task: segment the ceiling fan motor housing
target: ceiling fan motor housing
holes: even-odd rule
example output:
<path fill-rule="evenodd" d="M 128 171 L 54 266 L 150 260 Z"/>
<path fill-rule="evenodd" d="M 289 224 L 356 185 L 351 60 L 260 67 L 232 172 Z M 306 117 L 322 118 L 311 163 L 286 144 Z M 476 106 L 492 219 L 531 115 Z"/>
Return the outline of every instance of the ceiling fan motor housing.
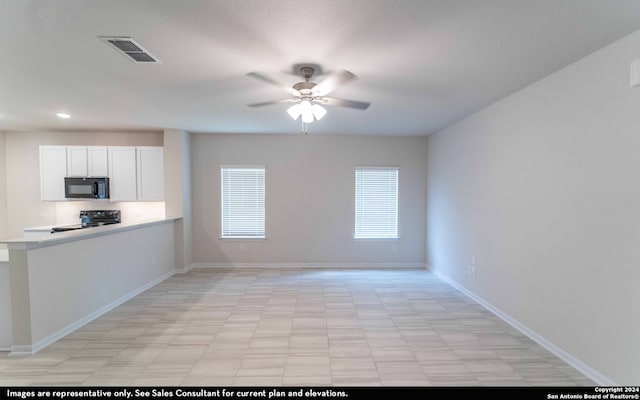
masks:
<path fill-rule="evenodd" d="M 294 89 L 298 90 L 301 94 L 306 95 L 307 95 L 311 94 L 311 90 L 317 85 L 315 82 L 311 82 L 305 81 L 307 82 L 299 82 L 293 85 L 293 89 Z"/>
<path fill-rule="evenodd" d="M 317 84 L 309 81 L 313 75 L 315 71 L 314 67 L 308 66 L 303 66 L 299 68 L 301 74 L 305 80 L 304 82 L 299 82 L 293 85 L 293 89 L 298 90 L 301 94 L 306 95 L 310 95 L 312 90 Z"/>
<path fill-rule="evenodd" d="M 303 66 L 300 68 L 300 72 L 305 79 L 306 80 L 308 81 L 312 76 L 315 71 L 315 70 L 313 67 L 309 66 Z"/>

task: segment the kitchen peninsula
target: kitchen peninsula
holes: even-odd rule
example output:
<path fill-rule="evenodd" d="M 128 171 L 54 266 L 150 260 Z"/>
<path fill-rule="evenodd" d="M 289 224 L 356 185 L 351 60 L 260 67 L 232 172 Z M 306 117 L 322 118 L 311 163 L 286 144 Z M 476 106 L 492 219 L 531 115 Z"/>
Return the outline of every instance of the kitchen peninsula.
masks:
<path fill-rule="evenodd" d="M 167 278 L 175 273 L 175 218 L 163 218 L 144 222 L 116 224 L 53 234 L 49 236 L 29 237 L 0 241 L 7 245 L 9 253 L 9 283 L 11 290 L 11 315 L 12 333 L 11 354 L 31 354 L 38 351 L 129 299 Z"/>

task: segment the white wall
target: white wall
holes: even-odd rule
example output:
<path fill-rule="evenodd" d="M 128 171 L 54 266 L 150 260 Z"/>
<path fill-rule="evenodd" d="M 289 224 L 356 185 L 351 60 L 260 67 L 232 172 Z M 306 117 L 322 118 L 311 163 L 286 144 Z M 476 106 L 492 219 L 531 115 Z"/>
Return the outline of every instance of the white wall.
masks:
<path fill-rule="evenodd" d="M 6 172 L 6 162 L 5 139 L 5 133 L 0 131 L 0 238 L 6 238 L 8 234 L 7 199 Z M 3 244 L 0 248 L 6 248 Z"/>
<path fill-rule="evenodd" d="M 427 260 L 431 266 L 514 318 L 592 369 L 593 376 L 621 384 L 638 384 L 640 376 L 640 226 L 640 88 L 629 88 L 629 63 L 640 57 L 640 31 L 625 38 L 508 97 L 428 138 L 428 163 Z M 467 266 L 475 254 L 477 275 L 474 279 L 467 273 Z"/>
<path fill-rule="evenodd" d="M 184 131 L 171 129 L 166 129 L 164 133 L 165 186 L 165 208 L 166 216 L 183 218 L 176 222 L 176 268 L 185 268 L 192 264 L 191 245 L 192 241 L 191 206 L 191 177 L 190 134 Z"/>
<path fill-rule="evenodd" d="M 12 323 L 11 297 L 10 286 L 8 255 L 2 254 L 0 256 L 0 351 L 6 351 L 10 349 L 13 342 Z M 0 250 L 0 253 L 7 252 L 7 250 Z"/>
<path fill-rule="evenodd" d="M 192 164 L 193 258 L 196 263 L 390 263 L 424 263 L 426 179 L 426 137 L 384 137 L 300 135 L 212 135 L 194 134 L 191 141 Z M 220 240 L 220 165 L 266 165 L 266 240 Z M 354 221 L 354 170 L 356 166 L 399 166 L 399 241 L 357 241 L 353 239 Z"/>
<path fill-rule="evenodd" d="M 56 202 L 44 202 L 40 201 L 39 166 L 39 145 L 48 145 L 145 146 L 162 146 L 163 137 L 162 132 L 122 132 L 116 133 L 102 132 L 5 132 L 7 191 L 8 228 L 6 233 L 7 237 L 21 237 L 23 228 L 46 225 L 62 224 L 66 222 L 56 220 L 59 213 L 65 215 L 66 209 L 60 212 L 56 209 Z M 96 200 L 94 208 L 102 208 L 105 202 Z"/>
<path fill-rule="evenodd" d="M 14 346 L 30 346 L 33 351 L 51 343 L 133 295 L 174 273 L 174 231 L 173 220 L 127 230 L 34 249 L 11 251 L 11 281 L 14 334 Z M 106 255 L 98 256 L 106 249 L 118 249 Z"/>

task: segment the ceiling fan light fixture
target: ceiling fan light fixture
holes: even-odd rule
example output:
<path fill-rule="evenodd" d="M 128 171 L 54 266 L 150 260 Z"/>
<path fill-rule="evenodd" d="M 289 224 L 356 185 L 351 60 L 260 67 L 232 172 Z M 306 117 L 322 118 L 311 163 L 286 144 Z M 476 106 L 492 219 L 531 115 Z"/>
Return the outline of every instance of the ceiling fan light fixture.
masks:
<path fill-rule="evenodd" d="M 305 123 L 312 123 L 314 120 L 313 114 L 310 110 L 309 112 L 303 112 L 302 115 L 302 121 Z"/>
<path fill-rule="evenodd" d="M 296 120 L 300 117 L 301 113 L 301 108 L 300 104 L 297 103 L 287 109 L 288 114 L 290 115 L 292 119 Z"/>
<path fill-rule="evenodd" d="M 314 121 L 314 117 L 311 103 L 307 100 L 303 100 L 300 104 L 300 109 L 302 117 L 302 121 L 305 123 L 310 123 Z"/>
<path fill-rule="evenodd" d="M 312 108 L 312 112 L 316 120 L 320 120 L 325 116 L 327 112 L 326 109 L 321 106 L 317 104 L 313 104 Z"/>

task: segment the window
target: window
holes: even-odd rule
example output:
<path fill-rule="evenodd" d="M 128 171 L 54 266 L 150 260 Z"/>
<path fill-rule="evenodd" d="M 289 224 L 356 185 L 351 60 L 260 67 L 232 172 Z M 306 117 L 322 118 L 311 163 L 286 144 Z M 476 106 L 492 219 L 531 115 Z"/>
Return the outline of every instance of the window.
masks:
<path fill-rule="evenodd" d="M 222 238 L 265 238 L 265 167 L 221 167 L 221 176 Z"/>
<path fill-rule="evenodd" d="M 355 200 L 355 239 L 389 239 L 398 238 L 397 231 L 397 209 L 398 187 L 398 168 L 362 168 L 358 167 L 355 172 L 356 195 Z"/>

